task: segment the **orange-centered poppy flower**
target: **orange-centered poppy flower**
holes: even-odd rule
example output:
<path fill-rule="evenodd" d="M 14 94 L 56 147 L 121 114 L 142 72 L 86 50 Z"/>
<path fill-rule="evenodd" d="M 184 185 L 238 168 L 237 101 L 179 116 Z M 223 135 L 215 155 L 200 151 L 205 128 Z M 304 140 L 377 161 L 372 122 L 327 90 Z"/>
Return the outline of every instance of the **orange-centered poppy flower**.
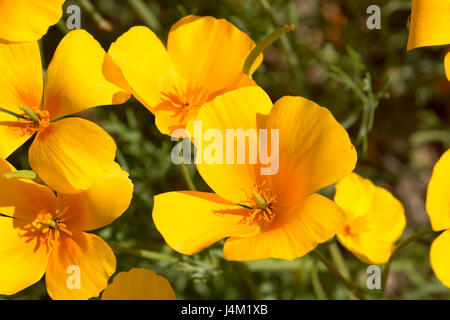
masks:
<path fill-rule="evenodd" d="M 115 276 L 113 281 L 105 290 L 102 295 L 102 300 L 175 300 L 175 292 L 167 279 L 157 274 L 151 270 L 139 268 L 134 268 L 127 272 L 120 272 Z"/>
<path fill-rule="evenodd" d="M 121 69 L 136 98 L 155 115 L 157 128 L 163 133 L 169 135 L 178 128 L 184 128 L 187 123 L 198 111 L 201 106 L 218 95 L 241 86 L 255 85 L 253 81 L 242 73 L 244 63 L 251 50 L 255 47 L 255 43 L 243 32 L 227 21 L 222 19 L 218 20 L 212 17 L 186 16 L 172 26 L 168 37 L 167 50 L 155 34 L 147 28 L 142 26 L 134 27 L 120 37 L 110 46 L 109 53 Z M 258 67 L 262 60 L 261 54 L 251 68 L 251 73 Z"/>
<path fill-rule="evenodd" d="M 63 15 L 62 7 L 65 0 L 0 0 L 0 41 L 17 42 L 27 42 L 39 40 L 47 31 L 49 27 L 57 23 Z"/>
<path fill-rule="evenodd" d="M 156 196 L 153 211 L 155 225 L 166 241 L 175 250 L 184 254 L 193 254 L 221 239 L 229 237 L 224 246 L 224 257 L 229 260 L 243 260 L 262 259 L 271 257 L 290 260 L 304 255 L 332 237 L 343 227 L 344 213 L 334 202 L 314 192 L 343 178 L 354 169 L 358 157 L 345 129 L 337 122 L 328 110 L 302 97 L 283 97 L 273 105 L 266 93 L 259 87 L 245 87 L 221 95 L 200 109 L 196 120 L 201 121 L 204 130 L 214 129 L 226 136 L 226 131 L 241 129 L 245 132 L 265 129 L 268 143 L 273 140 L 268 134 L 277 130 L 279 137 L 279 154 L 274 155 L 280 163 L 276 175 L 262 175 L 260 169 L 266 165 L 261 161 L 251 165 L 249 161 L 234 164 L 197 162 L 199 173 L 215 193 L 185 191 L 164 193 Z M 193 136 L 193 140 L 199 150 L 198 155 L 211 147 L 207 143 L 199 144 L 201 137 Z M 196 121 L 191 121 L 186 128 L 192 136 Z M 235 151 L 235 158 L 239 156 Z"/>
<path fill-rule="evenodd" d="M 47 70 L 44 87 L 42 75 L 41 59 L 38 44 L 34 42 L 19 44 L 0 44 L 0 134 L 0 158 L 6 158 L 33 135 L 37 135 L 29 151 L 29 161 L 31 166 L 45 183 L 55 190 L 64 193 L 75 193 L 88 188 L 100 176 L 104 175 L 114 163 L 116 146 L 112 138 L 102 129 L 92 122 L 78 118 L 66 118 L 56 122 L 60 118 L 95 106 L 122 103 L 128 99 L 129 94 L 107 80 L 118 81 L 120 72 L 109 57 L 94 38 L 85 31 L 77 30 L 71 32 L 61 41 Z"/>
<path fill-rule="evenodd" d="M 450 1 L 446 0 L 412 0 L 412 10 L 409 31 L 409 37 L 407 47 L 408 51 L 418 47 L 443 45 L 450 44 Z M 450 82 L 450 50 L 446 55 L 444 63 L 447 76 Z"/>
<path fill-rule="evenodd" d="M 111 248 L 99 237 L 85 232 L 103 227 L 119 217 L 128 207 L 132 198 L 133 186 L 126 173 L 116 164 L 109 173 L 95 182 L 91 188 L 77 195 L 55 194 L 47 187 L 27 180 L 5 179 L 2 175 L 15 170 L 4 160 L 0 160 L 0 223 L 0 294 L 12 295 L 39 281 L 44 274 L 48 294 L 54 299 L 85 299 L 98 296 L 100 292 L 106 288 L 109 277 L 115 272 L 116 260 Z"/>
<path fill-rule="evenodd" d="M 426 202 L 426 209 L 431 222 L 432 229 L 438 232 L 443 231 L 434 241 L 431 247 L 430 254 L 431 265 L 438 279 L 446 286 L 450 288 L 450 148 L 442 156 L 435 166 L 428 186 Z"/>
<path fill-rule="evenodd" d="M 383 188 L 376 186 L 369 180 L 365 179 L 354 173 L 351 174 L 339 182 L 336 186 L 335 202 L 345 211 L 345 224 L 343 229 L 338 232 L 337 236 L 340 243 L 353 253 L 362 261 L 369 264 L 382 264 L 388 261 L 395 247 L 394 243 L 399 239 L 403 232 L 406 225 L 406 220 L 403 205 L 390 192 Z"/>

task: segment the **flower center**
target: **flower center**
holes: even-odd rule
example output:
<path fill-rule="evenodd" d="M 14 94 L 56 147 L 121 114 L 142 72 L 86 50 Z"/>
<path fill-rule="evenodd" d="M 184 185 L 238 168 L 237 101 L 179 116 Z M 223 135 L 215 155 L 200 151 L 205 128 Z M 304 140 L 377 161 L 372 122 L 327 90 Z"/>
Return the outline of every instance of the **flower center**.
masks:
<path fill-rule="evenodd" d="M 58 210 L 53 214 L 46 212 L 39 213 L 34 221 L 27 222 L 23 221 L 24 225 L 20 227 L 21 231 L 18 236 L 27 238 L 26 242 L 36 241 L 36 249 L 40 246 L 45 246 L 48 251 L 53 247 L 54 242 L 58 240 L 62 232 L 70 236 L 73 234 L 69 231 L 67 225 L 62 222 L 69 218 L 66 214 L 68 207 L 62 210 Z"/>
<path fill-rule="evenodd" d="M 68 229 L 66 224 L 62 223 L 64 221 L 68 219 L 61 217 L 67 212 L 68 208 L 67 207 L 62 210 L 57 210 L 54 217 L 51 213 L 42 213 L 38 215 L 36 219 L 33 223 L 40 227 L 42 234 L 46 234 L 49 232 L 54 231 L 59 236 L 59 231 L 63 232 L 69 235 L 73 235 Z"/>
<path fill-rule="evenodd" d="M 272 223 L 276 215 L 273 210 L 273 208 L 276 203 L 276 196 L 272 195 L 271 189 L 264 188 L 264 182 L 260 185 L 255 185 L 254 190 L 250 196 L 250 200 L 246 201 L 245 207 L 250 209 L 249 216 L 251 223 L 256 223 L 260 225 Z"/>
<path fill-rule="evenodd" d="M 22 130 L 24 135 L 30 135 L 36 133 L 34 132 L 42 131 L 47 128 L 50 124 L 50 116 L 48 111 L 44 110 L 39 110 L 39 108 L 35 108 L 31 109 L 23 106 L 24 115 L 23 115 L 25 119 L 19 119 L 20 122 L 23 123 Z"/>
<path fill-rule="evenodd" d="M 355 218 L 347 224 L 344 228 L 343 232 L 345 236 L 352 237 L 356 237 L 365 232 L 370 231 L 368 218 L 364 216 L 360 216 Z"/>

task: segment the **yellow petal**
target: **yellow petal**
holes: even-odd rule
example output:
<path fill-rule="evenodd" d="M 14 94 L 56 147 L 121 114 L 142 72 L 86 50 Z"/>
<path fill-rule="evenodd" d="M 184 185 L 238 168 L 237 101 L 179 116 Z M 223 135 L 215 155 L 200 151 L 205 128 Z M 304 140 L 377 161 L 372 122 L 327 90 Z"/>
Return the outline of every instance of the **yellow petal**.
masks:
<path fill-rule="evenodd" d="M 448 80 L 450 81 L 450 51 L 446 54 L 444 62 L 446 75 Z"/>
<path fill-rule="evenodd" d="M 7 173 L 15 171 L 15 168 L 6 160 L 2 158 L 0 158 L 0 181 L 2 181 L 3 177 L 4 174 Z"/>
<path fill-rule="evenodd" d="M 345 212 L 346 222 L 351 227 L 352 221 L 366 221 L 363 225 L 356 225 L 356 227 L 361 227 L 361 233 L 368 233 L 381 240 L 393 243 L 401 236 L 404 230 L 406 222 L 402 203 L 397 199 L 387 190 L 381 187 L 376 186 L 368 179 L 363 178 L 355 173 L 351 173 L 336 185 L 336 192 L 334 200 Z M 386 228 L 386 221 L 389 221 L 389 228 Z M 359 230 L 354 229 L 357 235 Z"/>
<path fill-rule="evenodd" d="M 450 249 L 450 230 L 447 230 L 435 239 L 431 247 L 430 253 L 430 257 L 431 265 L 437 278 L 445 285 L 450 288 L 450 257 L 449 253 Z"/>
<path fill-rule="evenodd" d="M 407 48 L 409 50 L 419 47 L 441 45 L 450 43 L 450 1 L 434 0 L 412 0 L 412 10 L 409 31 L 409 36 Z"/>
<path fill-rule="evenodd" d="M 354 173 L 353 172 L 336 185 L 335 202 L 345 211 L 345 224 L 342 230 L 338 231 L 338 238 L 342 245 L 352 252 L 365 263 L 374 264 L 382 264 L 387 262 L 394 248 L 394 242 L 399 239 L 403 232 L 406 225 L 406 220 L 403 205 L 389 192 L 383 188 L 376 186 L 369 180 L 365 179 Z M 389 226 L 385 224 L 389 220 Z"/>
<path fill-rule="evenodd" d="M 432 175 L 428 185 L 426 201 L 426 209 L 431 222 L 432 227 L 434 231 L 440 231 L 450 228 L 450 149 L 443 154 L 434 167 Z"/>
<path fill-rule="evenodd" d="M 6 109 L 13 112 L 23 114 L 19 108 L 24 105 L 32 109 L 40 107 L 43 87 L 43 78 L 40 52 L 37 42 L 26 43 L 22 44 L 5 44 L 0 42 L 0 69 L 2 72 L 0 79 L 0 108 Z"/>
<path fill-rule="evenodd" d="M 3 21 L 0 25 L 0 38 L 12 42 L 25 42 L 39 40 L 47 31 L 49 27 L 57 23 L 62 16 L 62 6 L 65 0 L 15 0 L 13 1 L 0 1 L 0 21 Z"/>
<path fill-rule="evenodd" d="M 102 294 L 102 300 L 175 300 L 175 293 L 172 287 L 166 278 L 157 275 L 154 271 L 140 268 L 134 268 L 127 272 L 121 272 L 116 275 L 113 281 Z"/>
<path fill-rule="evenodd" d="M 53 192 L 47 187 L 28 180 L 10 179 L 0 179 L 0 213 L 12 217 L 31 222 L 35 220 L 36 216 L 40 213 L 53 213 L 59 208 L 57 199 Z M 8 162 L 2 164 L 3 169 L 7 169 Z"/>
<path fill-rule="evenodd" d="M 335 119 L 328 109 L 319 106 L 306 98 L 285 96 L 276 102 L 267 121 L 267 129 L 279 129 L 279 158 L 280 168 L 276 175 L 271 176 L 273 186 L 279 197 L 278 201 L 285 203 L 293 203 L 303 196 L 308 195 L 341 179 L 354 170 L 357 159 L 357 154 L 346 131 Z"/>
<path fill-rule="evenodd" d="M 87 189 L 99 178 L 108 173 L 114 163 L 116 146 L 113 140 L 101 127 L 90 121 L 79 118 L 66 118 L 50 125 L 47 129 L 39 133 L 29 150 L 29 161 L 32 168 L 46 184 L 56 191 L 66 194 L 74 194 Z"/>
<path fill-rule="evenodd" d="M 125 212 L 129 206 L 133 195 L 133 185 L 131 181 L 128 177 L 128 173 L 124 171 L 117 165 L 112 168 L 112 171 L 105 176 L 100 178 L 87 190 L 74 195 L 59 194 L 58 197 L 61 203 L 60 208 L 68 208 L 67 215 L 70 218 L 64 222 L 70 230 L 76 230 L 87 231 L 101 228 L 111 223 Z"/>
<path fill-rule="evenodd" d="M 169 56 L 164 46 L 155 34 L 149 28 L 142 26 L 137 26 L 132 28 L 117 39 L 111 46 L 108 52 L 114 61 L 121 69 L 125 78 L 130 86 L 135 97 L 149 110 L 156 115 L 156 124 L 159 130 L 165 134 L 170 134 L 172 124 L 177 122 L 173 115 L 172 111 L 161 108 L 167 99 L 164 93 L 173 89 L 179 80 L 173 69 Z"/>
<path fill-rule="evenodd" d="M 30 138 L 31 134 L 26 132 L 24 129 L 24 123 L 17 121 L 17 118 L 9 114 L 0 111 L 0 157 L 7 158 Z M 1 77 L 0 80 L 1 83 Z"/>
<path fill-rule="evenodd" d="M 235 203 L 246 201 L 251 194 L 256 180 L 257 164 L 251 164 L 249 156 L 250 150 L 258 151 L 249 147 L 250 139 L 258 149 L 258 130 L 264 123 L 265 118 L 272 108 L 271 100 L 265 92 L 259 87 L 244 87 L 219 96 L 211 102 L 203 106 L 196 117 L 188 123 L 187 130 L 198 149 L 196 162 L 199 173 L 210 187 L 220 196 Z M 211 149 L 216 138 L 211 138 L 212 141 L 205 141 L 200 145 L 202 138 L 200 131 L 204 134 L 212 129 L 223 137 L 222 148 L 217 148 L 217 152 L 222 152 L 222 156 L 218 159 L 219 163 L 214 161 L 207 150 Z M 227 142 L 227 131 L 231 142 L 233 138 L 230 129 L 241 137 L 246 139 L 245 147 L 243 143 L 239 144 L 239 139 L 235 139 L 234 149 L 231 144 Z M 239 155 L 245 156 L 244 163 L 238 164 Z M 229 150 L 229 161 L 227 161 L 227 146 Z M 243 145 L 244 150 L 240 151 L 239 145 Z M 248 137 L 243 136 L 248 132 Z"/>
<path fill-rule="evenodd" d="M 198 252 L 221 239 L 231 236 L 248 236 L 256 233 L 259 229 L 254 225 L 248 225 L 242 222 L 246 214 L 243 208 L 223 199 L 212 193 L 194 192 L 185 191 L 181 192 L 171 192 L 157 195 L 154 200 L 153 219 L 157 229 L 162 235 L 169 246 L 180 253 L 190 255 Z"/>
<path fill-rule="evenodd" d="M 46 284 L 48 293 L 53 300 L 81 300 L 96 297 L 107 287 L 109 277 L 115 272 L 116 264 L 116 259 L 111 249 L 102 239 L 95 235 L 86 233 L 74 233 L 72 237 L 66 236 L 61 237 L 58 243 L 55 247 L 49 261 L 46 274 Z"/>
<path fill-rule="evenodd" d="M 56 49 L 54 56 L 47 70 L 44 95 L 44 108 L 50 113 L 51 119 L 55 119 L 81 111 L 92 107 L 115 104 L 120 104 L 126 101 L 129 97 L 129 93 L 106 79 L 106 75 L 112 81 L 116 80 L 121 77 L 121 74 L 113 75 L 112 72 L 110 58 L 100 45 L 90 34 L 83 30 L 74 30 L 65 36 Z M 118 69 L 114 70 L 119 73 Z"/>
<path fill-rule="evenodd" d="M 325 242 L 334 236 L 343 224 L 343 212 L 335 203 L 328 199 L 317 194 L 313 194 L 301 200 L 294 206 L 290 208 L 286 208 L 286 213 L 280 214 L 278 221 L 274 220 L 268 230 L 263 230 L 258 234 L 252 237 L 244 238 L 233 237 L 228 239 L 224 246 L 224 257 L 228 260 L 251 260 L 273 258 L 291 260 L 301 257 L 311 251 L 320 243 Z"/>
<path fill-rule="evenodd" d="M 52 249 L 40 244 L 39 238 L 33 236 L 33 232 L 29 223 L 21 220 L 0 216 L 0 232 L 1 236 L 0 247 L 0 294 L 11 295 L 16 293 L 28 287 L 37 282 L 41 279 L 45 272 L 51 251 Z"/>
<path fill-rule="evenodd" d="M 173 71 L 169 57 L 163 45 L 156 35 L 149 29 L 143 26 L 135 26 L 121 36 L 113 43 L 112 43 L 108 52 L 112 59 L 121 69 L 125 78 L 140 102 L 150 109 L 161 103 L 161 90 L 165 83 L 170 86 Z"/>
<path fill-rule="evenodd" d="M 183 78 L 188 80 L 188 83 L 194 87 L 202 87 L 207 91 L 211 93 L 223 90 L 230 86 L 240 75 L 242 71 L 244 63 L 251 50 L 255 47 L 255 43 L 249 38 L 249 36 L 224 19 L 217 19 L 210 17 L 187 16 L 181 19 L 171 27 L 168 39 L 168 51 L 174 66 L 178 74 Z M 261 56 L 252 68 L 253 72 L 262 60 Z"/>

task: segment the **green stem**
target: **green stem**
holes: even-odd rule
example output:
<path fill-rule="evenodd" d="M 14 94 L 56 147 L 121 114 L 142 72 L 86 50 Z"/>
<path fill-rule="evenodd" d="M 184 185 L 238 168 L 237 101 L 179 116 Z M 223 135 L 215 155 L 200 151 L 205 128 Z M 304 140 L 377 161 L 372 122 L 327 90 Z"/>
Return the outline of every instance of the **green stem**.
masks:
<path fill-rule="evenodd" d="M 332 273 L 341 281 L 343 285 L 359 299 L 362 300 L 366 300 L 365 296 L 363 294 L 360 290 L 355 284 L 348 280 L 334 267 L 333 263 L 329 260 L 317 249 L 312 252 L 315 257 L 322 261 L 322 262 L 329 270 Z"/>
<path fill-rule="evenodd" d="M 95 7 L 91 2 L 90 0 L 79 0 L 82 7 L 88 12 L 98 25 L 100 29 L 104 30 L 108 32 L 112 31 L 113 28 L 111 24 L 97 11 Z"/>
<path fill-rule="evenodd" d="M 195 186 L 184 162 L 181 162 L 180 167 L 181 172 L 182 170 L 183 177 L 189 190 L 193 191 L 197 191 L 197 190 Z"/>
<path fill-rule="evenodd" d="M 161 26 L 157 18 L 147 5 L 141 0 L 127 0 L 136 12 L 141 18 L 147 26 L 154 30 L 159 30 Z"/>
<path fill-rule="evenodd" d="M 315 294 L 319 300 L 327 300 L 327 296 L 321 284 L 320 279 L 318 273 L 316 261 L 314 261 L 311 270 L 311 281 L 313 289 Z"/>
<path fill-rule="evenodd" d="M 160 253 L 142 249 L 138 249 L 125 247 L 114 242 L 109 241 L 108 243 L 110 247 L 117 251 L 128 254 L 137 256 L 138 257 L 153 260 L 163 261 L 170 262 L 174 262 L 178 261 L 178 259 L 168 254 Z"/>
<path fill-rule="evenodd" d="M 433 233 L 433 229 L 426 229 L 416 233 L 401 241 L 396 247 L 392 253 L 388 262 L 387 262 L 383 271 L 382 280 L 382 285 L 381 290 L 379 296 L 379 298 L 383 298 L 385 294 L 388 279 L 391 266 L 395 256 L 397 255 L 400 250 L 412 242 L 413 242 L 425 235 Z"/>
<path fill-rule="evenodd" d="M 266 48 L 270 46 L 273 42 L 281 37 L 285 33 L 295 29 L 295 25 L 285 25 L 285 26 L 275 31 L 270 34 L 263 40 L 257 44 L 249 54 L 245 61 L 243 69 L 243 73 L 249 76 L 251 75 L 252 67 L 254 63 L 257 59 L 259 55 L 263 53 Z"/>
<path fill-rule="evenodd" d="M 339 271 L 347 280 L 351 280 L 351 276 L 345 261 L 338 246 L 336 242 L 333 241 L 328 247 L 333 261 L 335 265 Z M 357 299 L 356 298 L 354 294 L 352 292 L 348 291 L 349 298 L 353 300 Z"/>

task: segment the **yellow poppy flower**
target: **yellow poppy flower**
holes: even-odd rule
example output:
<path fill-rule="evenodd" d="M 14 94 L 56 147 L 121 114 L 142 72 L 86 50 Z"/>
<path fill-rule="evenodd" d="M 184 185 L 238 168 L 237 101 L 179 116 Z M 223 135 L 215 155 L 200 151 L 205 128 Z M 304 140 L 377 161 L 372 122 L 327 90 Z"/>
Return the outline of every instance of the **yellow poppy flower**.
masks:
<path fill-rule="evenodd" d="M 446 0 L 412 0 L 412 10 L 409 31 L 407 50 L 411 50 L 418 47 L 443 45 L 450 44 L 450 1 Z M 448 52 L 445 58 L 445 68 L 447 76 L 450 82 L 450 52 Z"/>
<path fill-rule="evenodd" d="M 395 247 L 394 242 L 399 239 L 403 232 L 406 225 L 406 220 L 403 205 L 388 191 L 383 188 L 376 186 L 369 180 L 365 179 L 354 173 L 353 172 L 336 185 L 336 192 L 334 200 L 345 211 L 345 226 L 338 232 L 337 237 L 340 243 L 353 253 L 362 261 L 369 264 L 381 264 L 386 263 Z"/>
<path fill-rule="evenodd" d="M 198 111 L 203 104 L 214 99 L 218 95 L 238 87 L 244 86 L 255 85 L 253 81 L 242 73 L 244 63 L 249 53 L 255 47 L 255 43 L 243 32 L 227 21 L 222 19 L 218 20 L 212 17 L 186 16 L 172 26 L 168 36 L 167 49 L 150 29 L 141 26 L 133 27 L 110 46 L 109 53 L 121 69 L 136 98 L 155 115 L 157 128 L 163 133 L 170 135 L 174 130 L 185 127 L 187 123 Z M 252 72 L 258 67 L 262 60 L 261 54 L 251 68 Z"/>
<path fill-rule="evenodd" d="M 167 279 L 155 273 L 154 271 L 140 268 L 134 268 L 127 272 L 120 272 L 115 276 L 113 281 L 105 290 L 102 295 L 102 300 L 175 300 L 175 292 Z"/>
<path fill-rule="evenodd" d="M 0 3 L 0 41 L 17 42 L 27 42 L 39 40 L 47 31 L 49 27 L 57 23 L 63 15 L 62 7 L 65 0 L 2 0 Z"/>
<path fill-rule="evenodd" d="M 109 81 L 121 84 L 120 72 L 109 57 L 94 38 L 85 31 L 77 30 L 71 32 L 61 41 L 47 70 L 44 87 L 43 83 L 40 52 L 36 42 L 17 44 L 0 44 L 0 107 L 0 158 L 6 158 L 33 135 L 37 135 L 29 151 L 29 159 L 31 167 L 52 189 L 65 193 L 75 193 L 89 188 L 94 181 L 108 171 L 114 162 L 116 146 L 112 138 L 102 129 L 92 122 L 78 118 L 66 118 L 57 122 L 57 119 L 95 106 L 122 103 L 130 97 L 127 92 Z M 24 106 L 35 114 L 35 120 L 30 116 L 30 112 L 25 112 Z"/>
<path fill-rule="evenodd" d="M 438 279 L 449 288 L 450 286 L 450 201 L 450 149 L 444 153 L 435 166 L 427 190 L 426 207 L 433 231 L 444 231 L 434 241 L 431 247 L 430 254 L 431 265 Z"/>
<path fill-rule="evenodd" d="M 0 294 L 12 295 L 39 281 L 44 274 L 47 290 L 52 299 L 86 299 L 98 296 L 100 292 L 106 288 L 109 277 L 115 272 L 116 260 L 111 248 L 99 237 L 85 232 L 103 227 L 119 217 L 128 207 L 132 198 L 133 186 L 126 173 L 115 163 L 110 172 L 98 180 L 87 190 L 76 195 L 55 194 L 48 187 L 26 180 L 4 179 L 2 175 L 15 170 L 6 161 L 0 159 L 0 220 Z"/>
<path fill-rule="evenodd" d="M 274 156 L 279 162 L 278 173 L 271 175 L 262 175 L 260 169 L 263 163 L 227 164 L 196 163 L 199 173 L 215 193 L 183 191 L 166 193 L 155 196 L 153 215 L 155 225 L 166 241 L 175 250 L 184 254 L 193 254 L 221 239 L 228 237 L 224 246 L 224 257 L 229 260 L 245 260 L 262 259 L 270 257 L 291 260 L 304 255 L 335 235 L 343 227 L 343 212 L 334 202 L 314 192 L 343 178 L 353 170 L 357 159 L 356 152 L 345 129 L 337 122 L 328 110 L 306 99 L 299 97 L 283 97 L 273 105 L 266 93 L 258 87 L 245 87 L 221 95 L 200 109 L 196 119 L 202 122 L 203 130 L 216 129 L 225 136 L 227 130 L 235 129 L 250 130 L 266 129 L 270 132 L 279 130 L 279 154 Z M 199 149 L 198 156 L 209 146 L 204 143 L 199 144 L 198 137 L 193 136 L 194 142 Z M 190 133 L 194 132 L 195 121 L 190 121 L 187 128 Z"/>

